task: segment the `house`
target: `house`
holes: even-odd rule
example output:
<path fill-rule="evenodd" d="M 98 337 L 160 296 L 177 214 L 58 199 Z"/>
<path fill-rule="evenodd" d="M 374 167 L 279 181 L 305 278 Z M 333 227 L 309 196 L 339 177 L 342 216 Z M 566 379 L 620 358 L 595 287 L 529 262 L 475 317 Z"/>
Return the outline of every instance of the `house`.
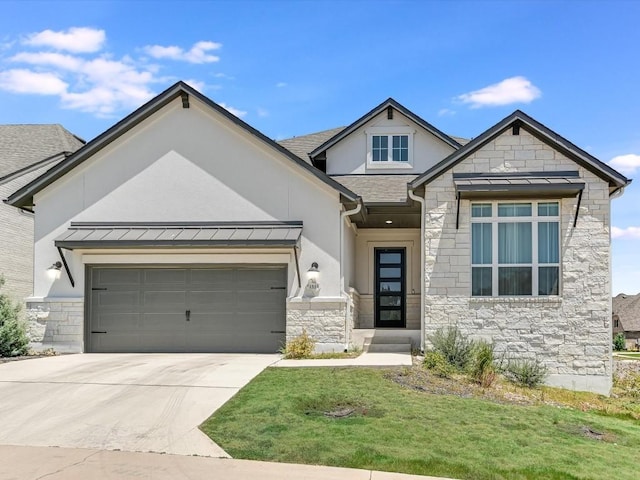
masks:
<path fill-rule="evenodd" d="M 30 125 L 0 125 L 0 199 L 5 199 L 12 193 L 27 184 L 83 145 L 83 141 L 59 125 L 54 124 Z M 18 209 L 0 202 L 0 273 L 6 281 L 2 291 L 11 295 L 15 301 L 21 302 L 33 293 L 33 213 L 26 209 Z"/>
<path fill-rule="evenodd" d="M 613 297 L 612 313 L 613 335 L 620 333 L 624 334 L 627 350 L 638 350 L 640 343 L 640 294 L 632 295 L 628 295 L 623 293 Z"/>
<path fill-rule="evenodd" d="M 386 100 L 345 128 L 276 143 L 180 81 L 7 199 L 14 207 L 35 209 L 35 284 L 28 308 L 46 322 L 45 342 L 75 351 L 96 352 L 275 352 L 285 341 L 307 331 L 321 350 L 339 350 L 378 338 L 412 342 L 415 348 L 428 348 L 430 335 L 441 327 L 456 325 L 472 337 L 490 339 L 507 358 L 539 359 L 549 368 L 549 384 L 608 393 L 611 383 L 610 201 L 631 181 L 519 110 L 464 145 L 448 136 L 394 100 Z"/>

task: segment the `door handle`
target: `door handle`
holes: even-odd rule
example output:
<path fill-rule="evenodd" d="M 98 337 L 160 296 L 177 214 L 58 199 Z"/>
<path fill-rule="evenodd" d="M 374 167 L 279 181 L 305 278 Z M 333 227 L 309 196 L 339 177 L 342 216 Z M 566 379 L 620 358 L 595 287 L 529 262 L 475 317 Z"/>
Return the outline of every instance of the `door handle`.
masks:
<path fill-rule="evenodd" d="M 186 310 L 185 314 L 186 318 L 186 321 L 190 321 L 191 312 L 190 310 Z"/>

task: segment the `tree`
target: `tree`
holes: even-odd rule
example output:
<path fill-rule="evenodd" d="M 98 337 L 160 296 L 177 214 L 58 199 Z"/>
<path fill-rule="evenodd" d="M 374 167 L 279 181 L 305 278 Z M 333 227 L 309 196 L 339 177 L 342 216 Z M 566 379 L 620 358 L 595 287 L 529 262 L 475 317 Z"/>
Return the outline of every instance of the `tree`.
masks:
<path fill-rule="evenodd" d="M 0 356 L 4 357 L 24 355 L 28 350 L 29 339 L 26 330 L 26 324 L 20 319 L 19 314 L 21 308 L 19 304 L 14 303 L 8 294 L 0 293 Z M 4 285 L 5 281 L 0 275 L 0 288 Z"/>

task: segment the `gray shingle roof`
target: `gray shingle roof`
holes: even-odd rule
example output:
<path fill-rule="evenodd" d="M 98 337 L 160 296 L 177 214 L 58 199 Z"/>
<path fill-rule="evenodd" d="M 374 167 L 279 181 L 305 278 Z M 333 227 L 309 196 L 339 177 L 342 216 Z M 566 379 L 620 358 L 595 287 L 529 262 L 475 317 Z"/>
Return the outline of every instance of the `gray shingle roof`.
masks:
<path fill-rule="evenodd" d="M 295 137 L 278 141 L 279 144 L 310 164 L 309 153 L 344 129 L 346 127 L 338 127 L 335 128 L 314 133 Z"/>
<path fill-rule="evenodd" d="M 0 179 L 16 171 L 30 166 L 44 159 L 63 152 L 74 152 L 84 145 L 84 141 L 74 135 L 58 124 L 24 124 L 20 125 L 0 125 Z"/>
<path fill-rule="evenodd" d="M 613 306 L 612 311 L 613 315 L 618 315 L 623 330 L 627 332 L 634 331 L 640 331 L 640 294 L 633 295 L 620 294 L 613 298 Z"/>
<path fill-rule="evenodd" d="M 365 203 L 384 203 L 407 202 L 407 184 L 418 176 L 416 175 L 338 175 L 331 177 L 361 197 Z"/>

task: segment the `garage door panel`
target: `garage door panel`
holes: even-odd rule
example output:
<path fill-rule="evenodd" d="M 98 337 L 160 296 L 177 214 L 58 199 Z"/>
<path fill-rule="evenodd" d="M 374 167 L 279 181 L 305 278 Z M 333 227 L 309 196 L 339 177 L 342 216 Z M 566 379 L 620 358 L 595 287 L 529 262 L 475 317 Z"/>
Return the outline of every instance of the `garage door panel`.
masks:
<path fill-rule="evenodd" d="M 146 285 L 165 284 L 186 284 L 187 273 L 186 269 L 151 268 L 144 270 L 144 282 Z"/>
<path fill-rule="evenodd" d="M 116 285 L 120 286 L 127 285 L 139 285 L 141 281 L 141 274 L 140 270 L 136 269 L 108 268 L 102 268 L 100 269 L 94 269 L 93 274 L 93 280 L 94 284 L 98 283 L 102 286 L 111 286 Z"/>
<path fill-rule="evenodd" d="M 91 276 L 93 288 L 89 331 L 106 331 L 106 334 L 90 334 L 89 350 L 100 352 L 275 352 L 283 345 L 285 334 L 286 269 L 282 267 L 230 267 L 164 268 L 93 267 Z M 187 310 L 191 311 L 189 321 L 185 318 Z"/>

